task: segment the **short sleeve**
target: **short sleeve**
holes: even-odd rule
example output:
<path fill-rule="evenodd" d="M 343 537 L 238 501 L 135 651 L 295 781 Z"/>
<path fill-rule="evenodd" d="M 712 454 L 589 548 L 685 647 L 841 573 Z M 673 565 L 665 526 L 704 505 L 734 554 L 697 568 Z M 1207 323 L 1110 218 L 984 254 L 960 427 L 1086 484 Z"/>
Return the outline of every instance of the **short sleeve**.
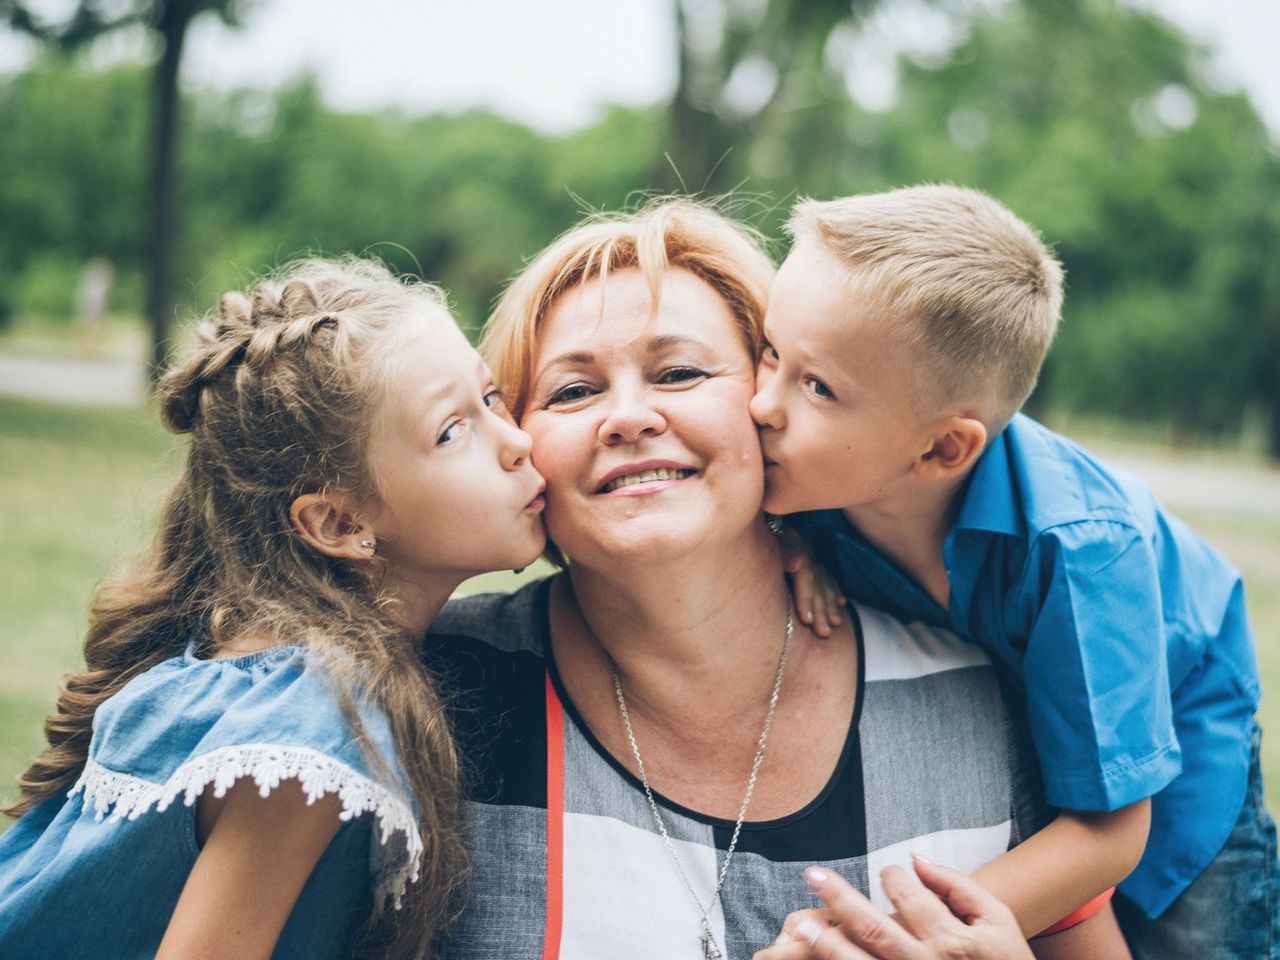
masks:
<path fill-rule="evenodd" d="M 1181 755 L 1173 724 L 1159 578 L 1154 551 L 1138 530 L 1124 523 L 1089 519 L 1052 528 L 1038 536 L 1028 559 L 1027 577 L 1020 600 L 1032 621 L 1023 666 L 1030 731 L 1040 760 L 1047 801 L 1056 807 L 1080 810 L 1114 810 L 1155 794 L 1181 772 Z"/>
<path fill-rule="evenodd" d="M 418 876 L 424 847 L 411 788 L 399 762 L 388 717 L 368 701 L 355 697 L 345 706 L 336 681 L 321 660 L 300 647 L 285 646 L 242 657 L 210 660 L 197 659 L 191 650 L 140 675 L 98 709 L 86 767 L 72 792 L 83 792 L 85 806 L 97 819 L 130 820 L 182 803 L 189 807 L 207 790 L 220 797 L 239 780 L 252 779 L 263 798 L 285 781 L 296 781 L 310 802 L 333 793 L 340 799 L 342 822 L 367 815 L 375 819 L 378 843 L 372 847 L 370 870 L 377 882 L 376 897 L 398 901 L 407 883 Z M 352 715 L 359 718 L 359 730 L 351 722 Z"/>

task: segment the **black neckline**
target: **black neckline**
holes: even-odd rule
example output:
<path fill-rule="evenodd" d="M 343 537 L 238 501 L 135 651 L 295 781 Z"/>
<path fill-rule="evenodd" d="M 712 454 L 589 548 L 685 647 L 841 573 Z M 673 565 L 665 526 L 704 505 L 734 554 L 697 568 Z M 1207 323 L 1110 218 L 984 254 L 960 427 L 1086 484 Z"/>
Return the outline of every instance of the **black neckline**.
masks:
<path fill-rule="evenodd" d="M 826 783 L 816 796 L 797 811 L 774 819 L 762 821 L 744 820 L 742 830 L 763 831 L 787 827 L 805 818 L 824 803 L 835 790 L 852 753 L 858 745 L 859 727 L 864 697 L 865 673 L 865 647 L 862 623 L 855 604 L 846 606 L 854 629 L 858 655 L 855 699 L 850 723 L 839 758 Z M 636 791 L 643 793 L 644 784 L 602 744 L 577 710 L 564 685 L 554 657 L 550 624 L 550 594 L 553 583 L 565 574 L 561 573 L 543 580 L 538 595 L 536 624 L 548 674 L 564 711 L 593 750 Z M 664 808 L 694 821 L 717 828 L 732 830 L 737 821 L 709 815 L 677 803 L 651 787 L 655 802 Z"/>

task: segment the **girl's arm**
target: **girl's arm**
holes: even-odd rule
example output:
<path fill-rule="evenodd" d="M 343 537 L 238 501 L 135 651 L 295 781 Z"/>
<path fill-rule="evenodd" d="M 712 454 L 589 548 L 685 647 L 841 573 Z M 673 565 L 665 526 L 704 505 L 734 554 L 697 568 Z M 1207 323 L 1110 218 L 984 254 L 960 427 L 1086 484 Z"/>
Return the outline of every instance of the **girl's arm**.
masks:
<path fill-rule="evenodd" d="M 283 781 L 264 799 L 251 779 L 241 779 L 219 800 L 202 796 L 197 818 L 209 834 L 185 885 L 158 952 L 157 960 L 199 957 L 205 960 L 269 958 L 301 891 L 312 870 L 340 826 L 341 800 L 332 793 L 310 804 L 296 781 Z"/>
<path fill-rule="evenodd" d="M 1109 813 L 1064 811 L 1042 830 L 974 874 L 975 878 L 1011 908 L 1025 934 L 1032 937 L 1125 878 L 1136 866 L 1144 851 L 1150 824 L 1150 800 L 1145 800 Z M 1070 951 L 1071 929 L 1036 942 L 1037 952 L 1042 957 L 1080 957 L 1088 954 Z M 1086 921 L 1077 937 L 1107 927 L 1106 923 Z M 1129 956 L 1117 929 L 1113 939 L 1120 958 Z"/>

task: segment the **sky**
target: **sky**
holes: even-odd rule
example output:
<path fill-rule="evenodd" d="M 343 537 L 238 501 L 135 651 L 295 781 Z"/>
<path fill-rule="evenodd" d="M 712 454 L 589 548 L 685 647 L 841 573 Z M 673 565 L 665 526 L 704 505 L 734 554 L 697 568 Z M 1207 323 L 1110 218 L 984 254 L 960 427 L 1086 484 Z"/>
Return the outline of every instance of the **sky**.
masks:
<path fill-rule="evenodd" d="M 549 132 L 563 132 L 590 123 L 607 104 L 643 105 L 669 97 L 676 77 L 674 0 L 307 0 L 248 0 L 242 27 L 233 31 L 212 17 L 197 21 L 189 37 L 182 80 L 189 88 L 274 87 L 307 70 L 315 73 L 325 100 L 339 109 L 364 110 L 395 105 L 410 113 L 451 112 L 483 105 Z M 1163 14 L 1206 48 L 1210 76 L 1220 89 L 1244 89 L 1279 142 L 1280 125 L 1280 0 L 1123 0 Z M 876 21 L 857 75 L 849 78 L 850 91 L 868 106 L 888 106 L 893 96 L 893 49 L 946 47 L 949 35 L 945 21 L 909 4 Z M 0 29 L 0 73 L 21 69 L 35 53 L 32 42 Z M 118 36 L 93 51 L 101 62 L 143 54 L 143 41 L 138 34 Z M 52 17 L 73 7 L 74 0 L 32 0 L 33 8 Z"/>

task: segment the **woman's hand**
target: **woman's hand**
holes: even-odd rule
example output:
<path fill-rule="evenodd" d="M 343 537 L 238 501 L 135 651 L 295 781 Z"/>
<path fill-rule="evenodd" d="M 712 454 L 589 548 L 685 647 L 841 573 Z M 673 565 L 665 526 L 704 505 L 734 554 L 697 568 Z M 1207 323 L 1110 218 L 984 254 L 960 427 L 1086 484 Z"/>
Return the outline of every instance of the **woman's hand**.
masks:
<path fill-rule="evenodd" d="M 895 865 L 881 873 L 883 889 L 898 912 L 893 918 L 885 914 L 841 877 L 828 870 L 812 867 L 806 870 L 806 880 L 812 890 L 829 905 L 825 910 L 801 911 L 789 915 L 776 945 L 755 955 L 755 960 L 873 960 L 1032 960 L 1032 954 L 1010 910 L 966 874 L 915 857 L 917 879 Z"/>
<path fill-rule="evenodd" d="M 798 618 L 821 637 L 829 637 L 833 629 L 842 623 L 841 609 L 846 603 L 837 582 L 813 556 L 806 540 L 796 531 L 781 525 L 779 518 L 772 518 L 769 525 L 777 534 L 782 547 L 784 568 L 791 579 L 795 608 Z"/>

